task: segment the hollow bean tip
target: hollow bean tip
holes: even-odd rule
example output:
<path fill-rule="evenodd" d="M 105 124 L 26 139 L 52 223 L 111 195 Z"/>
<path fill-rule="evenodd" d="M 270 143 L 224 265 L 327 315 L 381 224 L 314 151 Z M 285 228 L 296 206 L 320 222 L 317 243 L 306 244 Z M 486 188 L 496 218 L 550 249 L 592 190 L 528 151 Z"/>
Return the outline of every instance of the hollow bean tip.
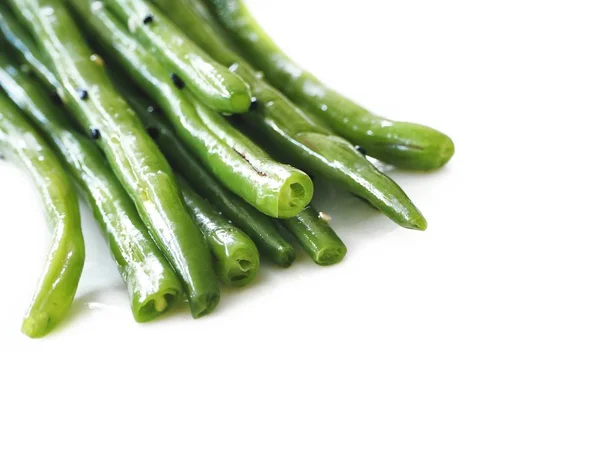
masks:
<path fill-rule="evenodd" d="M 407 224 L 406 223 L 407 227 L 408 228 L 420 231 L 424 231 L 428 228 L 428 224 L 425 218 L 421 215 L 420 215 L 410 219 Z"/>
<path fill-rule="evenodd" d="M 22 325 L 21 331 L 26 335 L 31 338 L 40 338 L 44 336 L 50 332 L 52 328 L 51 323 L 51 319 L 48 313 L 43 312 L 37 314 L 26 317 Z"/>

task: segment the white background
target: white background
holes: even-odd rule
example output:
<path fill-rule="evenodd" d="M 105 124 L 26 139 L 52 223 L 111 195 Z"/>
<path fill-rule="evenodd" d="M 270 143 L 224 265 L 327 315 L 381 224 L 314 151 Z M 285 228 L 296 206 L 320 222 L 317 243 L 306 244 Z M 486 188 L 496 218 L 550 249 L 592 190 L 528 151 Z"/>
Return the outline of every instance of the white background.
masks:
<path fill-rule="evenodd" d="M 431 226 L 426 233 L 406 231 L 344 194 L 329 195 L 318 205 L 335 217 L 333 224 L 350 248 L 345 262 L 333 268 L 318 268 L 304 255 L 289 271 L 266 267 L 256 284 L 239 292 L 224 291 L 221 308 L 209 317 L 194 322 L 183 309 L 154 324 L 142 326 L 132 322 L 125 294 L 107 250 L 87 212 L 85 217 L 88 258 L 79 296 L 67 323 L 46 339 L 34 342 L 19 333 L 21 317 L 34 290 L 50 238 L 33 188 L 17 168 L 0 163 L 0 449 L 55 448 L 284 449 L 600 449 L 599 200 L 600 71 L 598 65 L 600 34 L 593 1 L 420 1 L 247 0 L 258 19 L 286 51 L 329 84 L 385 116 L 428 124 L 447 132 L 456 141 L 456 156 L 445 169 L 428 175 L 390 171 L 424 212 Z"/>

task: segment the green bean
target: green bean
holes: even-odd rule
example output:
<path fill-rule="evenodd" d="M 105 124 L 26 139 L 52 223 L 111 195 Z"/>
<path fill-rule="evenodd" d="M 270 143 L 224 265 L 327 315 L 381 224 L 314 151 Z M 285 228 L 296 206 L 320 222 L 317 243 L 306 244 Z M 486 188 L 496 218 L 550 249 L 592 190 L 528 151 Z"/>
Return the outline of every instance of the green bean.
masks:
<path fill-rule="evenodd" d="M 216 211 L 210 203 L 194 192 L 184 179 L 180 177 L 179 181 L 185 202 L 193 217 L 205 236 L 215 259 L 217 273 L 221 281 L 228 286 L 241 287 L 250 283 L 255 277 L 259 268 L 259 254 L 255 244 L 245 233 L 233 225 Z"/>
<path fill-rule="evenodd" d="M 281 222 L 296 239 L 301 246 L 317 264 L 324 266 L 336 264 L 340 262 L 345 256 L 347 252 L 346 246 L 331 227 L 326 219 L 311 206 L 308 206 L 296 217 L 289 219 L 281 220 Z"/>
<path fill-rule="evenodd" d="M 65 90 L 65 104 L 83 126 L 90 129 L 90 136 L 95 139 L 103 150 L 113 171 L 133 201 L 144 223 L 167 258 L 183 281 L 193 317 L 198 317 L 212 311 L 217 305 L 219 298 L 218 282 L 213 270 L 210 251 L 200 231 L 188 213 L 172 171 L 165 158 L 148 135 L 139 119 L 113 87 L 103 67 L 90 58 L 93 54 L 87 46 L 74 21 L 61 0 L 10 0 L 54 66 L 54 72 Z"/>
<path fill-rule="evenodd" d="M 60 100 L 59 92 L 61 92 L 62 88 L 58 80 L 52 72 L 41 59 L 40 53 L 32 53 L 29 49 L 36 46 L 32 38 L 14 16 L 12 12 L 4 4 L 0 4 L 0 33 L 12 47 L 19 56 L 35 73 L 51 92 L 55 100 Z"/>
<path fill-rule="evenodd" d="M 247 234 L 256 244 L 261 252 L 276 264 L 282 267 L 288 267 L 294 262 L 296 255 L 294 248 L 280 233 L 274 221 L 261 213 L 221 185 L 188 151 L 165 120 L 160 111 L 141 95 L 136 93 L 130 87 L 126 87 L 123 92 L 129 103 L 144 123 L 175 170 L 182 174 L 197 192 L 206 198 L 222 212 L 230 220 Z"/>
<path fill-rule="evenodd" d="M 205 104 L 218 112 L 229 113 L 242 113 L 247 112 L 251 104 L 251 94 L 247 85 L 237 76 L 211 58 L 188 39 L 155 7 L 138 0 L 106 0 L 105 4 L 126 22 L 130 31 L 164 64 L 172 71 L 174 84 L 181 88 L 187 87 Z M 95 2 L 94 6 L 100 8 L 101 3 Z"/>
<path fill-rule="evenodd" d="M 213 11 L 232 38 L 235 43 L 254 66 L 263 71 L 271 83 L 287 95 L 290 99 L 306 108 L 326 123 L 335 131 L 345 138 L 365 149 L 368 155 L 405 169 L 424 170 L 436 169 L 447 163 L 454 153 L 454 144 L 448 136 L 426 126 L 410 123 L 392 121 L 374 114 L 328 87 L 313 75 L 304 70 L 277 46 L 254 19 L 242 0 L 207 0 Z"/>
<path fill-rule="evenodd" d="M 152 320 L 168 310 L 171 305 L 182 298 L 181 283 L 152 239 L 137 212 L 134 205 L 108 166 L 100 151 L 88 140 L 72 130 L 71 124 L 60 108 L 52 103 L 36 81 L 16 67 L 4 54 L 0 54 L 0 83 L 7 94 L 38 127 L 54 145 L 70 173 L 80 187 L 97 223 L 101 228 L 109 244 L 112 255 L 123 279 L 127 285 L 133 314 L 136 321 L 145 322 Z"/>
<path fill-rule="evenodd" d="M 76 193 L 60 163 L 48 145 L 22 114 L 19 109 L 4 93 L 0 91 L 0 150 L 20 161 L 32 177 L 45 205 L 46 215 L 53 232 L 53 239 L 41 281 L 23 322 L 22 331 L 31 338 L 45 337 L 67 314 L 75 296 L 82 272 L 85 256 L 85 250 L 80 221 L 80 214 Z"/>
<path fill-rule="evenodd" d="M 86 24 L 91 39 L 99 41 L 109 61 L 113 59 L 158 103 L 187 145 L 211 172 L 232 191 L 243 198 L 262 212 L 273 217 L 293 217 L 312 199 L 313 189 L 312 181 L 306 174 L 292 167 L 276 162 L 249 139 L 230 125 L 223 117 L 198 102 L 190 102 L 183 93 L 170 83 L 168 73 L 127 31 L 111 12 L 103 8 L 94 8 L 95 3 L 91 0 L 71 0 L 82 22 Z"/>
<path fill-rule="evenodd" d="M 208 52 L 215 59 L 243 78 L 250 86 L 257 100 L 256 107 L 246 114 L 240 116 L 240 120 L 253 127 L 262 138 L 262 142 L 279 159 L 315 175 L 331 180 L 356 195 L 365 199 L 401 226 L 421 230 L 427 228 L 426 220 L 404 192 L 394 181 L 379 171 L 357 150 L 348 142 L 332 134 L 329 130 L 317 125 L 293 103 L 278 91 L 266 83 L 241 57 L 231 50 L 200 9 L 196 0 L 152 0 L 198 45 Z"/>

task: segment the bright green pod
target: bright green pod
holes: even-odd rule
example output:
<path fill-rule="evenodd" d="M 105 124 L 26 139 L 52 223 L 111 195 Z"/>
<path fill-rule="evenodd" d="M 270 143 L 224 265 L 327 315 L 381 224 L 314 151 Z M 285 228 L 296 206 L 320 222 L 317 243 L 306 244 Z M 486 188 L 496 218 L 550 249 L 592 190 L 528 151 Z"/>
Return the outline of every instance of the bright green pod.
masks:
<path fill-rule="evenodd" d="M 0 83 L 7 94 L 39 129 L 44 132 L 49 142 L 53 143 L 60 157 L 79 187 L 106 239 L 118 269 L 128 288 L 133 316 L 137 322 L 148 322 L 166 312 L 173 304 L 182 300 L 184 296 L 181 284 L 164 256 L 153 241 L 129 197 L 110 169 L 100 150 L 86 138 L 74 131 L 71 123 L 62 110 L 50 100 L 38 82 L 18 68 L 5 54 L 0 54 Z"/>
<path fill-rule="evenodd" d="M 259 254 L 256 245 L 243 231 L 233 225 L 226 219 L 207 201 L 194 192 L 184 179 L 180 177 L 179 181 L 182 193 L 188 209 L 205 236 L 215 260 L 216 270 L 220 280 L 226 285 L 234 287 L 246 286 L 255 278 L 259 268 Z"/>
<path fill-rule="evenodd" d="M 69 311 L 75 296 L 81 275 L 85 258 L 85 250 L 80 221 L 80 214 L 76 192 L 57 158 L 37 130 L 31 126 L 19 109 L 4 93 L 0 91 L 0 151 L 5 155 L 19 161 L 32 178 L 43 201 L 48 221 L 53 231 L 52 243 L 41 280 L 22 325 L 22 332 L 33 338 L 43 337 L 55 328 L 65 317 Z"/>
<path fill-rule="evenodd" d="M 454 144 L 448 136 L 432 128 L 417 124 L 393 121 L 376 115 L 325 85 L 313 75 L 302 68 L 280 49 L 264 31 L 250 13 L 242 0 L 206 0 L 214 13 L 235 43 L 255 67 L 264 72 L 270 83 L 283 92 L 296 103 L 304 107 L 343 137 L 360 146 L 371 156 L 404 169 L 419 170 L 430 170 L 439 168 L 448 162 L 454 153 Z"/>

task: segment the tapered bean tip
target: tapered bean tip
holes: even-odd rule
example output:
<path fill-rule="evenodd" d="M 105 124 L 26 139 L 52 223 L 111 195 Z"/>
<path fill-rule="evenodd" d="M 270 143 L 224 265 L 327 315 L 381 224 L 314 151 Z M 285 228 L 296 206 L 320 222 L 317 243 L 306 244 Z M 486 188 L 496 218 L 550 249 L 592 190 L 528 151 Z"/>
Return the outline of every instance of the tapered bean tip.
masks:
<path fill-rule="evenodd" d="M 294 248 L 290 246 L 290 247 L 286 248 L 280 252 L 276 261 L 277 265 L 283 268 L 288 268 L 295 262 L 296 258 L 296 252 Z"/>
<path fill-rule="evenodd" d="M 427 229 L 428 225 L 426 219 L 422 216 L 418 216 L 412 218 L 408 220 L 404 226 L 406 228 L 414 229 L 415 230 L 424 231 Z"/>
<path fill-rule="evenodd" d="M 237 114 L 248 112 L 250 108 L 252 102 L 252 98 L 246 93 L 236 93 L 231 95 L 231 112 Z"/>
<path fill-rule="evenodd" d="M 44 312 L 36 314 L 26 317 L 22 325 L 22 332 L 26 335 L 31 338 L 40 338 L 44 336 L 50 332 L 52 328 L 51 319 L 48 313 Z"/>
<path fill-rule="evenodd" d="M 453 141 L 447 135 L 441 135 L 444 136 L 440 139 L 439 162 L 439 167 L 441 167 L 447 163 L 453 156 L 455 152 L 455 146 Z"/>

